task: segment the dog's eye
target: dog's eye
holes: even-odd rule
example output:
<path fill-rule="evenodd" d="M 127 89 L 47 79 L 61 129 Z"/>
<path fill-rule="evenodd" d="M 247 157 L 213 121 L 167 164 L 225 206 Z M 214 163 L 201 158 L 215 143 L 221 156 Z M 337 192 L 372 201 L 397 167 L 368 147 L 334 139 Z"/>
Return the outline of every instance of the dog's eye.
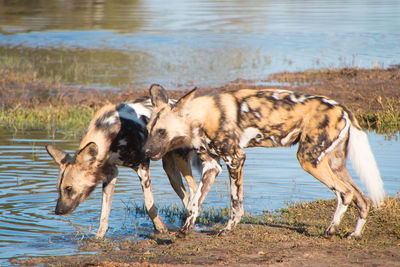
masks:
<path fill-rule="evenodd" d="M 72 186 L 67 186 L 66 185 L 65 190 L 68 194 L 72 192 Z"/>
<path fill-rule="evenodd" d="M 158 129 L 158 134 L 162 136 L 164 136 L 166 134 L 166 130 L 164 129 Z"/>

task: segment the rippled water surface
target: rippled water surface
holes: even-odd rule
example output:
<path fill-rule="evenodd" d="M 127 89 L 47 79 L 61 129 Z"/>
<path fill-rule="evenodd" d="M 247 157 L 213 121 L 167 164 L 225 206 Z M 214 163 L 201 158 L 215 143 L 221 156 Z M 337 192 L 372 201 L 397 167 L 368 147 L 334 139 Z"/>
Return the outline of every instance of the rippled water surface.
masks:
<path fill-rule="evenodd" d="M 77 148 L 78 140 L 71 140 L 57 135 L 55 139 L 49 139 L 46 132 L 36 131 L 25 133 L 13 134 L 6 130 L 0 130 L 0 263 L 5 263 L 7 258 L 28 255 L 60 255 L 77 253 L 77 242 L 82 236 L 76 236 L 76 229 L 65 218 L 53 214 L 57 197 L 56 186 L 58 169 L 44 149 L 45 144 L 52 143 L 65 150 L 71 152 Z M 245 210 L 259 215 L 263 211 L 280 208 L 293 201 L 328 199 L 335 197 L 328 189 L 300 168 L 295 156 L 296 147 L 290 148 L 264 149 L 248 149 L 244 175 Z M 152 224 L 146 217 L 136 216 L 127 209 L 144 204 L 139 181 L 135 173 L 128 169 L 122 167 L 112 207 L 108 237 L 115 238 L 122 236 L 129 236 L 134 239 L 145 233 L 152 232 Z M 386 192 L 393 197 L 400 189 L 400 181 L 398 161 L 398 153 L 400 149 L 400 142 L 395 138 L 389 141 L 382 135 L 369 134 L 369 138 L 384 180 Z M 72 214 L 67 217 L 73 224 L 86 229 L 97 230 L 101 203 L 101 186 Z M 173 192 L 158 161 L 153 163 L 151 170 L 153 187 L 157 206 L 162 207 L 181 206 L 180 200 Z M 204 208 L 223 208 L 229 206 L 229 182 L 226 169 L 217 179 L 205 201 Z M 179 227 L 180 223 L 178 219 L 169 226 Z M 358 178 L 354 179 L 360 185 Z"/>

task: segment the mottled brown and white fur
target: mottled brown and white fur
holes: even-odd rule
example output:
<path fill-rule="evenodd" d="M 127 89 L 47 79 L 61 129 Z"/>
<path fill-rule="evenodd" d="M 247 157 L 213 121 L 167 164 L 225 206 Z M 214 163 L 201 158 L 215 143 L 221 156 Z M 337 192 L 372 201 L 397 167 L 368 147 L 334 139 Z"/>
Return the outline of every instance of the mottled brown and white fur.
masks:
<path fill-rule="evenodd" d="M 113 195 L 118 173 L 117 165 L 133 168 L 137 173 L 142 186 L 146 210 L 154 225 L 155 231 L 166 232 L 167 228 L 158 214 L 154 201 L 150 179 L 149 164 L 149 158 L 145 156 L 143 149 L 148 133 L 146 128 L 146 124 L 151 115 L 152 109 L 150 100 L 140 102 L 124 103 L 117 105 L 106 105 L 96 113 L 90 123 L 86 134 L 81 141 L 78 151 L 72 156 L 50 144 L 46 146 L 47 151 L 59 165 L 60 169 L 57 186 L 59 193 L 55 213 L 60 215 L 69 213 L 76 209 L 78 205 L 84 201 L 100 182 L 103 186 L 102 204 L 99 228 L 96 237 L 101 239 L 107 231 Z M 165 154 L 163 158 L 163 166 L 173 188 L 183 202 L 184 206 L 188 206 L 189 196 L 182 182 L 181 172 L 187 181 L 191 195 L 196 191 L 197 186 L 192 177 L 190 162 L 192 150 L 183 148 Z"/>
<path fill-rule="evenodd" d="M 365 133 L 361 130 L 353 114 L 342 105 L 325 97 L 300 94 L 284 90 L 265 89 L 261 90 L 245 89 L 231 92 L 195 97 L 195 89 L 172 105 L 166 102 L 166 92 L 161 86 L 153 85 L 149 90 L 155 104 L 153 113 L 148 125 L 149 135 L 145 148 L 147 155 L 154 160 L 160 159 L 165 153 L 180 147 L 194 147 L 203 161 L 203 174 L 198 190 L 189 203 L 188 217 L 181 230 L 184 235 L 192 229 L 203 200 L 218 173 L 217 168 L 217 158 L 225 160 L 229 172 L 231 193 L 231 215 L 227 225 L 222 233 L 231 230 L 240 220 L 243 213 L 243 166 L 246 156 L 243 149 L 247 147 L 272 147 L 298 145 L 297 158 L 302 168 L 331 189 L 337 196 L 337 208 L 326 233 L 334 234 L 349 204 L 353 201 L 359 210 L 359 216 L 354 232 L 349 236 L 360 238 L 370 206 L 369 200 L 353 181 L 346 167 L 346 157 L 350 158 L 365 185 L 374 204 L 378 207 L 384 198 L 383 184 Z M 208 165 L 211 171 L 207 172 Z"/>

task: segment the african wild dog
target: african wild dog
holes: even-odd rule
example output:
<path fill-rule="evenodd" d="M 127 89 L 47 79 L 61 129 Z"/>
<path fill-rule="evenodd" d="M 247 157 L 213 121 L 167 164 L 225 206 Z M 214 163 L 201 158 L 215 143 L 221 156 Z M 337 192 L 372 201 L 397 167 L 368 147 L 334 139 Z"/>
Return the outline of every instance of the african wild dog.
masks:
<path fill-rule="evenodd" d="M 111 208 L 111 204 L 118 173 L 117 165 L 129 167 L 135 170 L 138 174 L 143 190 L 146 210 L 152 220 L 156 231 L 167 232 L 165 225 L 159 216 L 154 202 L 150 179 L 149 166 L 149 158 L 145 157 L 143 149 L 148 133 L 146 128 L 146 124 L 151 114 L 151 105 L 149 101 L 126 103 L 115 105 L 106 105 L 95 114 L 89 125 L 88 130 L 81 142 L 78 151 L 72 156 L 51 145 L 46 146 L 47 151 L 60 166 L 60 171 L 58 182 L 59 197 L 56 206 L 55 213 L 60 215 L 69 213 L 76 209 L 78 205 L 84 201 L 99 183 L 103 183 L 103 197 L 99 228 L 96 237 L 102 239 L 108 228 L 108 220 Z M 175 191 L 182 200 L 185 208 L 189 202 L 189 198 L 181 179 L 180 171 L 187 180 L 191 195 L 196 191 L 197 186 L 192 177 L 190 162 L 191 149 L 179 149 L 163 155 L 163 166 Z"/>
<path fill-rule="evenodd" d="M 343 106 L 325 97 L 300 94 L 284 90 L 265 89 L 261 90 L 246 89 L 225 93 L 195 97 L 195 89 L 190 92 L 173 105 L 167 104 L 164 88 L 154 84 L 150 89 L 151 98 L 157 99 L 152 116 L 148 124 L 149 136 L 145 146 L 146 154 L 154 160 L 161 158 L 167 152 L 180 147 L 194 147 L 200 156 L 208 165 L 204 167 L 201 182 L 195 195 L 189 203 L 188 217 L 181 230 L 181 234 L 187 234 L 192 229 L 202 203 L 218 172 L 214 166 L 218 166 L 217 159 L 222 158 L 225 162 L 229 171 L 231 194 L 231 215 L 227 225 L 220 234 L 230 231 L 240 220 L 243 213 L 243 195 L 242 174 L 245 158 L 244 147 L 268 147 L 289 146 L 299 143 L 297 157 L 302 168 L 335 192 L 337 199 L 337 207 L 332 220 L 326 231 L 327 235 L 335 233 L 342 217 L 352 200 L 360 212 L 354 232 L 349 236 L 360 238 L 370 206 L 369 200 L 352 180 L 345 165 L 346 157 L 349 156 L 366 187 L 375 206 L 379 206 L 384 198 L 383 184 L 365 133 L 361 130 L 353 114 Z M 207 171 L 207 166 L 212 168 Z"/>

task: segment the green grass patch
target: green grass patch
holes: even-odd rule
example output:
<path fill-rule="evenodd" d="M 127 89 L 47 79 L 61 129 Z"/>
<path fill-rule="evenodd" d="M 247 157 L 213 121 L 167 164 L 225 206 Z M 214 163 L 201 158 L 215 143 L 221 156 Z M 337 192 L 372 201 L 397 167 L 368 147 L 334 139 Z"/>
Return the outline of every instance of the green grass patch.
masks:
<path fill-rule="evenodd" d="M 58 131 L 60 131 L 67 135 L 80 135 L 84 132 L 95 112 L 95 108 L 81 106 L 77 107 L 75 106 L 57 107 L 51 106 L 36 108 L 30 108 L 18 106 L 11 108 L 2 107 L 0 110 L 0 125 L 16 131 L 24 131 L 34 129 L 44 129 L 48 131 L 49 135 L 53 136 Z"/>
<path fill-rule="evenodd" d="M 378 100 L 382 105 L 382 109 L 374 112 L 370 112 L 358 115 L 357 118 L 359 121 L 362 128 L 375 130 L 378 133 L 389 134 L 393 134 L 399 132 L 400 128 L 400 98 L 388 98 L 384 101 L 386 102 L 385 106 L 382 102 L 382 100 Z"/>

